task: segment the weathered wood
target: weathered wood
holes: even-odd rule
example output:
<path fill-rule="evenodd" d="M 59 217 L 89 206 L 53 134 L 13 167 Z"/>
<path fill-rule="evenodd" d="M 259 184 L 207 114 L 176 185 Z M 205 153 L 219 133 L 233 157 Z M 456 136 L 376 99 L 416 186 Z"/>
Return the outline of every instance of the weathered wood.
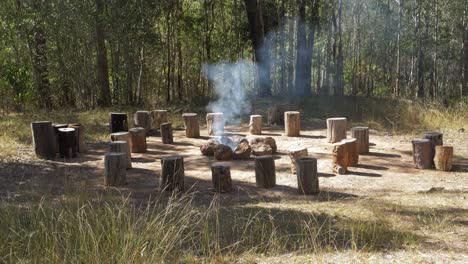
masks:
<path fill-rule="evenodd" d="M 285 125 L 285 136 L 291 137 L 295 137 L 300 135 L 300 112 L 294 111 L 288 111 L 284 113 Z"/>
<path fill-rule="evenodd" d="M 341 142 L 335 143 L 333 144 L 334 148 L 333 151 L 332 160 L 333 168 L 335 168 L 337 164 L 338 165 L 344 170 L 343 174 L 347 172 L 348 163 L 347 158 L 348 160 L 348 156 L 346 152 L 346 143 L 342 141 Z"/>
<path fill-rule="evenodd" d="M 327 138 L 329 143 L 335 143 L 347 138 L 346 137 L 347 123 L 347 119 L 343 117 L 338 117 L 336 118 L 328 118 L 327 121 Z"/>
<path fill-rule="evenodd" d="M 152 128 L 155 129 L 160 129 L 161 124 L 166 123 L 168 123 L 168 114 L 167 110 L 153 110 L 152 112 L 151 110 L 152 122 Z"/>
<path fill-rule="evenodd" d="M 317 171 L 317 159 L 310 157 L 300 157 L 296 159 L 296 160 L 298 187 L 300 193 L 308 195 L 309 194 L 319 194 L 319 183 Z"/>
<path fill-rule="evenodd" d="M 62 158 L 69 158 L 76 157 L 77 151 L 76 130 L 72 128 L 59 128 L 58 132 L 59 156 Z"/>
<path fill-rule="evenodd" d="M 151 131 L 151 126 L 152 122 L 151 117 L 151 113 L 148 111 L 136 111 L 134 115 L 134 126 L 137 127 L 141 127 L 145 129 L 146 136 L 147 134 L 148 136 L 150 129 Z"/>
<path fill-rule="evenodd" d="M 125 113 L 110 113 L 109 116 L 109 128 L 110 134 L 118 132 L 127 132 L 128 130 L 128 121 L 127 114 Z"/>
<path fill-rule="evenodd" d="M 224 132 L 224 120 L 223 113 L 208 113 L 206 117 L 208 135 L 212 136 L 215 135 L 222 135 Z"/>
<path fill-rule="evenodd" d="M 252 153 L 252 149 L 247 139 L 242 139 L 238 144 L 235 149 L 233 155 L 233 159 L 239 160 L 248 159 L 249 159 Z"/>
<path fill-rule="evenodd" d="M 127 141 L 112 141 L 114 142 L 110 142 L 109 147 L 110 145 L 110 152 L 116 152 L 125 153 L 127 158 L 126 157 L 127 163 L 127 169 L 133 168 L 132 167 L 131 155 L 130 153 L 128 143 Z"/>
<path fill-rule="evenodd" d="M 59 129 L 62 128 L 67 128 L 68 126 L 68 124 L 61 124 L 53 123 L 52 126 L 54 131 L 55 143 L 55 152 L 58 153 L 59 153 Z"/>
<path fill-rule="evenodd" d="M 416 168 L 421 169 L 431 169 L 433 161 L 431 159 L 431 143 L 429 139 L 414 139 L 412 140 L 413 152 L 413 160 L 416 166 Z"/>
<path fill-rule="evenodd" d="M 442 146 L 443 144 L 443 133 L 437 132 L 424 132 L 423 134 L 423 138 L 428 139 L 430 140 L 431 146 L 431 151 L 430 153 L 433 167 L 435 164 L 434 165 L 435 147 L 438 146 Z"/>
<path fill-rule="evenodd" d="M 347 166 L 349 167 L 353 167 L 357 166 L 359 161 L 359 157 L 357 145 L 357 140 L 354 138 L 350 138 L 352 139 L 346 139 L 341 141 L 346 143 L 345 148 L 345 152 L 347 156 L 346 161 L 347 159 Z"/>
<path fill-rule="evenodd" d="M 228 161 L 233 159 L 233 151 L 229 146 L 222 144 L 216 144 L 214 147 L 214 156 L 216 160 L 223 161 Z"/>
<path fill-rule="evenodd" d="M 180 192 L 184 190 L 184 162 L 183 157 L 178 155 L 171 156 L 165 157 L 161 159 L 161 169 L 162 167 L 160 182 L 160 190 L 173 191 Z"/>
<path fill-rule="evenodd" d="M 161 135 L 161 139 L 163 144 L 172 144 L 173 142 L 173 138 L 172 123 L 162 123 L 160 127 Z"/>
<path fill-rule="evenodd" d="M 353 127 L 351 130 L 351 137 L 357 139 L 357 142 L 358 154 L 368 154 L 369 152 L 369 128 L 367 127 Z"/>
<path fill-rule="evenodd" d="M 451 146 L 436 146 L 435 149 L 435 155 L 434 159 L 435 167 L 437 170 L 444 171 L 450 171 L 452 167 L 453 151 L 453 147 Z"/>
<path fill-rule="evenodd" d="M 55 157 L 56 153 L 56 145 L 57 145 L 52 125 L 52 122 L 48 121 L 37 121 L 31 123 L 31 127 L 33 143 L 35 152 L 37 157 L 44 159 L 51 159 Z"/>
<path fill-rule="evenodd" d="M 118 133 L 114 133 L 110 134 L 110 140 L 113 141 L 123 141 L 127 142 L 128 149 L 128 153 L 130 160 L 130 166 L 131 164 L 131 142 L 129 138 L 129 132 L 116 132 Z"/>
<path fill-rule="evenodd" d="M 77 143 L 77 152 L 79 153 L 83 151 L 83 145 L 82 147 L 83 140 L 82 140 L 84 133 L 84 127 L 79 123 L 72 123 L 67 125 L 69 126 L 67 127 L 75 129 L 76 132 L 75 133 Z"/>
<path fill-rule="evenodd" d="M 200 137 L 200 130 L 199 126 L 198 115 L 195 113 L 186 113 L 182 115 L 184 121 L 186 137 L 189 138 L 196 138 Z"/>
<path fill-rule="evenodd" d="M 308 152 L 307 148 L 297 148 L 289 151 L 289 155 L 291 162 L 291 172 L 292 174 L 296 174 L 296 159 L 301 158 L 299 157 L 304 157 L 308 156 Z"/>
<path fill-rule="evenodd" d="M 343 175 L 347 172 L 346 171 L 342 166 L 335 164 L 333 167 L 333 172 L 336 174 Z"/>
<path fill-rule="evenodd" d="M 255 160 L 255 169 L 256 185 L 257 187 L 266 188 L 271 188 L 275 186 L 276 186 L 276 181 L 275 162 L 273 156 L 258 156 L 254 158 Z"/>
<path fill-rule="evenodd" d="M 131 153 L 139 153 L 146 152 L 147 148 L 146 136 L 145 129 L 140 127 L 136 127 L 138 128 L 133 128 L 129 129 L 129 137 L 130 143 Z"/>
<path fill-rule="evenodd" d="M 107 186 L 121 186 L 127 184 L 126 178 L 127 156 L 125 153 L 119 152 L 110 152 L 105 154 L 104 163 L 105 170 L 104 171 L 104 184 Z"/>
<path fill-rule="evenodd" d="M 262 133 L 262 116 L 260 115 L 251 115 L 250 117 L 249 130 L 250 134 L 255 135 L 261 135 Z"/>
<path fill-rule="evenodd" d="M 212 181 L 214 188 L 215 192 L 231 192 L 232 190 L 232 182 L 230 170 L 230 166 L 223 164 L 216 164 L 211 166 L 212 174 Z"/>

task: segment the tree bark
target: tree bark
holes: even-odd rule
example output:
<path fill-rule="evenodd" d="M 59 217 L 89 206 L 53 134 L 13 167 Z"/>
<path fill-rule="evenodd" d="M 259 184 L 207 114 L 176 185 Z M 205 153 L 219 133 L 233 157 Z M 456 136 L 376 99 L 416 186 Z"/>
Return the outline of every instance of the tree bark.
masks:
<path fill-rule="evenodd" d="M 46 121 L 38 121 L 36 122 L 32 122 L 31 125 L 32 134 L 34 149 L 37 157 L 44 159 L 51 159 L 55 157 L 56 151 L 56 145 L 54 133 L 52 126 L 52 122 Z"/>
<path fill-rule="evenodd" d="M 338 172 L 339 174 L 343 174 L 347 172 L 348 163 L 347 158 L 348 160 L 348 156 L 346 152 L 346 142 L 340 141 L 342 142 L 334 143 L 333 146 L 334 146 L 332 159 L 334 171 Z"/>
<path fill-rule="evenodd" d="M 335 143 L 341 141 L 342 139 L 346 139 L 347 123 L 347 119 L 343 117 L 338 117 L 336 118 L 328 118 L 327 121 L 327 134 L 328 142 L 331 143 Z"/>
<path fill-rule="evenodd" d="M 95 0 L 96 6 L 96 31 L 97 51 L 98 81 L 100 89 L 99 90 L 98 105 L 103 107 L 111 105 L 111 97 L 109 83 L 109 77 L 107 55 L 107 49 L 105 45 L 105 41 L 104 18 L 104 0 Z"/>
<path fill-rule="evenodd" d="M 172 123 L 162 123 L 160 127 L 161 135 L 161 139 L 163 144 L 172 144 L 173 142 L 173 138 Z"/>
<path fill-rule="evenodd" d="M 147 148 L 146 135 L 145 130 L 146 129 L 138 127 L 140 128 L 133 128 L 129 130 L 129 135 L 131 150 L 132 153 L 139 153 L 146 152 Z"/>
<path fill-rule="evenodd" d="M 436 146 L 442 146 L 443 144 L 443 134 L 438 132 L 426 132 L 423 134 L 423 138 L 425 139 L 429 139 L 431 144 L 430 154 L 430 158 L 432 162 L 433 167 L 434 165 L 434 161 L 433 161 L 435 154 L 435 150 Z"/>
<path fill-rule="evenodd" d="M 450 171 L 452 167 L 453 150 L 453 146 L 436 146 L 435 151 L 435 156 L 434 160 L 435 166 L 436 169 L 442 171 Z"/>
<path fill-rule="evenodd" d="M 300 135 L 301 122 L 300 117 L 300 112 L 294 111 L 289 111 L 284 113 L 285 125 L 285 136 L 292 137 L 296 137 Z"/>
<path fill-rule="evenodd" d="M 131 156 L 129 148 L 129 145 L 127 141 L 113 141 L 109 143 L 110 148 L 110 152 L 112 152 L 125 153 L 126 157 L 127 164 L 126 168 L 128 169 L 132 168 L 132 163 Z"/>
<path fill-rule="evenodd" d="M 291 160 L 291 172 L 292 174 L 296 174 L 297 169 L 296 166 L 296 160 L 299 158 L 308 156 L 308 152 L 307 148 L 298 148 L 289 151 L 289 156 Z"/>
<path fill-rule="evenodd" d="M 77 138 L 75 129 L 71 128 L 60 128 L 58 131 L 59 153 L 60 157 L 63 158 L 69 158 L 76 157 L 77 151 L 77 143 L 76 138 Z"/>
<path fill-rule="evenodd" d="M 230 166 L 221 164 L 216 164 L 211 166 L 212 176 L 212 181 L 214 188 L 215 192 L 231 192 L 232 190 L 232 182 L 230 170 Z"/>
<path fill-rule="evenodd" d="M 251 135 L 261 135 L 262 133 L 262 116 L 260 115 L 252 115 L 250 116 L 249 131 Z"/>
<path fill-rule="evenodd" d="M 369 152 L 369 128 L 367 127 L 353 127 L 351 130 L 351 137 L 357 139 L 357 144 L 358 154 L 368 154 Z"/>
<path fill-rule="evenodd" d="M 275 186 L 276 186 L 276 181 L 275 162 L 273 157 L 271 156 L 256 156 L 255 159 L 255 170 L 256 182 L 256 186 L 262 188 L 271 188 Z"/>
<path fill-rule="evenodd" d="M 301 157 L 296 160 L 297 173 L 298 189 L 301 194 L 309 195 L 312 194 L 319 194 L 319 181 L 317 171 L 317 159 L 310 157 Z"/>
<path fill-rule="evenodd" d="M 161 170 L 160 190 L 170 191 L 181 192 L 184 190 L 184 162 L 183 157 L 178 155 L 173 156 L 165 157 L 161 159 L 161 165 L 162 171 Z"/>
<path fill-rule="evenodd" d="M 345 147 L 345 151 L 347 156 L 347 167 L 355 167 L 358 165 L 359 159 L 358 149 L 357 144 L 357 140 L 354 138 L 350 138 L 352 139 L 346 139 L 342 141 L 346 143 Z"/>
<path fill-rule="evenodd" d="M 431 143 L 429 139 L 414 139 L 413 141 L 412 139 L 413 153 L 413 160 L 416 166 L 416 168 L 421 169 L 431 169 L 432 167 L 433 160 L 431 158 Z"/>
<path fill-rule="evenodd" d="M 200 137 L 200 130 L 199 126 L 198 115 L 195 113 L 184 113 L 183 116 L 185 128 L 186 137 L 189 138 L 196 138 Z"/>
<path fill-rule="evenodd" d="M 104 184 L 107 186 L 121 186 L 127 184 L 126 175 L 127 157 L 125 153 L 117 152 L 110 152 L 105 154 L 104 163 L 105 168 L 104 173 Z"/>

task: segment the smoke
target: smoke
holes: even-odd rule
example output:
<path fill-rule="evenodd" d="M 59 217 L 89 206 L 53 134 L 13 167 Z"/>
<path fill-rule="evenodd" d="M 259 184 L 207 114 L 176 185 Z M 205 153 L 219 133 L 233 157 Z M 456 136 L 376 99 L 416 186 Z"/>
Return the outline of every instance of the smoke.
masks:
<path fill-rule="evenodd" d="M 207 109 L 210 112 L 220 112 L 224 114 L 224 120 L 232 123 L 239 122 L 241 116 L 250 114 L 251 109 L 250 102 L 247 100 L 245 88 L 252 85 L 254 79 L 255 63 L 251 61 L 240 60 L 235 63 L 224 62 L 213 64 L 204 64 L 202 70 L 203 75 L 209 80 L 213 82 L 216 99 L 212 101 L 208 104 Z"/>

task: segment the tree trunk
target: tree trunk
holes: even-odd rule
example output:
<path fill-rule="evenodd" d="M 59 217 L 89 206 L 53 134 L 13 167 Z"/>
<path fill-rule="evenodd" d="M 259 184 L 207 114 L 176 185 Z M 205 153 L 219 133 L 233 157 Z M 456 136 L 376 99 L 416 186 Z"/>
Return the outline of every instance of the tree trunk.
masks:
<path fill-rule="evenodd" d="M 212 136 L 215 135 L 222 135 L 224 132 L 224 120 L 223 113 L 208 113 L 206 117 L 208 135 Z"/>
<path fill-rule="evenodd" d="M 109 130 L 111 134 L 113 133 L 120 132 L 124 132 L 128 131 L 128 123 L 127 114 L 125 113 L 110 113 L 109 116 Z"/>
<path fill-rule="evenodd" d="M 442 171 L 450 171 L 452 167 L 453 150 L 453 146 L 436 146 L 435 151 L 435 156 L 434 160 L 435 166 L 436 169 Z"/>
<path fill-rule="evenodd" d="M 344 72 L 343 65 L 343 53 L 342 32 L 342 0 L 339 0 L 338 14 L 337 29 L 337 49 L 336 70 L 336 81 L 335 85 L 336 89 L 335 96 L 343 96 L 344 94 L 344 76 L 343 70 Z"/>
<path fill-rule="evenodd" d="M 315 194 L 319 194 L 319 181 L 317 171 L 317 159 L 310 157 L 301 157 L 296 160 L 297 174 L 298 188 L 300 193 L 306 195 Z"/>
<path fill-rule="evenodd" d="M 285 125 L 285 136 L 292 137 L 296 137 L 300 135 L 301 122 L 300 117 L 300 112 L 294 111 L 289 111 L 284 113 Z"/>
<path fill-rule="evenodd" d="M 186 137 L 189 138 L 196 138 L 200 137 L 200 130 L 199 126 L 198 115 L 195 113 L 184 113 L 183 116 L 185 128 Z"/>
<path fill-rule="evenodd" d="M 35 122 L 32 122 L 31 125 L 32 134 L 34 149 L 37 157 L 44 159 L 51 159 L 55 157 L 56 151 L 56 145 L 54 133 L 51 122 L 47 121 L 39 121 Z"/>
<path fill-rule="evenodd" d="M 181 192 L 184 190 L 184 162 L 183 157 L 178 155 L 173 156 L 165 157 L 161 159 L 161 166 L 162 170 L 161 173 L 160 190 L 170 191 Z"/>
<path fill-rule="evenodd" d="M 161 139 L 163 144 L 172 144 L 173 142 L 173 136 L 172 127 L 172 123 L 162 123 L 160 127 L 161 135 Z"/>
<path fill-rule="evenodd" d="M 109 147 L 110 145 L 110 152 L 112 152 L 125 153 L 126 157 L 127 164 L 126 168 L 128 169 L 132 168 L 132 164 L 131 155 L 129 148 L 129 145 L 127 141 L 111 141 Z"/>
<path fill-rule="evenodd" d="M 131 149 L 132 154 L 133 153 L 139 153 L 146 152 L 147 148 L 146 136 L 145 129 L 140 127 L 139 128 L 135 128 L 129 129 L 129 137 Z"/>
<path fill-rule="evenodd" d="M 328 142 L 331 143 L 335 143 L 341 141 L 342 139 L 346 139 L 347 123 L 347 119 L 343 117 L 338 117 L 336 118 L 328 118 L 327 121 L 327 134 Z"/>
<path fill-rule="evenodd" d="M 432 167 L 433 160 L 431 158 L 431 143 L 429 139 L 414 139 L 413 141 L 412 139 L 413 153 L 413 160 L 416 166 L 416 168 L 421 169 L 431 169 Z"/>
<path fill-rule="evenodd" d="M 100 106 L 111 106 L 111 97 L 109 83 L 109 77 L 107 55 L 107 50 L 105 45 L 104 20 L 104 0 L 95 0 L 96 6 L 96 30 L 97 52 L 98 74 L 99 91 L 98 104 Z"/>
<path fill-rule="evenodd" d="M 421 17 L 422 13 L 422 0 L 417 0 L 417 5 L 416 26 L 416 30 L 418 38 L 417 55 L 417 62 L 418 64 L 417 69 L 418 87 L 417 94 L 417 98 L 424 98 L 425 94 L 424 87 L 424 63 L 423 42 Z"/>
<path fill-rule="evenodd" d="M 369 152 L 369 128 L 367 127 L 353 127 L 351 130 L 351 137 L 357 139 L 357 142 L 358 154 L 368 154 Z"/>
<path fill-rule="evenodd" d="M 127 184 L 126 178 L 127 156 L 125 153 L 117 152 L 110 152 L 105 154 L 104 163 L 105 168 L 104 175 L 104 184 L 107 186 L 121 186 Z"/>
<path fill-rule="evenodd" d="M 246 5 L 247 15 L 251 37 L 252 42 L 258 69 L 258 78 L 259 96 L 271 96 L 270 68 L 270 60 L 269 56 L 268 51 L 264 45 L 264 34 L 265 36 L 261 0 L 244 0 Z"/>
<path fill-rule="evenodd" d="M 251 135 L 261 135 L 262 133 L 262 116 L 260 115 L 252 115 L 250 116 L 249 131 Z"/>
<path fill-rule="evenodd" d="M 271 156 L 256 156 L 255 159 L 255 168 L 256 186 L 262 188 L 271 188 L 275 186 L 276 186 L 276 181 L 275 162 L 273 157 Z"/>
<path fill-rule="evenodd" d="M 230 166 L 221 164 L 211 165 L 212 177 L 212 181 L 214 188 L 215 192 L 231 192 L 232 190 L 232 182 L 230 170 Z"/>
<path fill-rule="evenodd" d="M 396 75 L 396 79 L 394 92 L 394 96 L 397 97 L 400 95 L 400 91 L 401 73 L 401 44 L 402 26 L 403 8 L 404 0 L 399 0 L 399 15 L 398 19 L 397 40 L 397 56 Z"/>

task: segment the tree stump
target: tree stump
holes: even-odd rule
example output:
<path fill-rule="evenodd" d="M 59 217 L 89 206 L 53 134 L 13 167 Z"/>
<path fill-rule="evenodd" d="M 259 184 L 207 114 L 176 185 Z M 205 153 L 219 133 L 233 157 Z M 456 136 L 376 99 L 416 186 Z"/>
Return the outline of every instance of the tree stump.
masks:
<path fill-rule="evenodd" d="M 255 168 L 256 186 L 262 188 L 271 188 L 275 186 L 276 184 L 276 179 L 275 164 L 273 156 L 258 156 L 254 158 L 255 160 Z"/>
<path fill-rule="evenodd" d="M 104 163 L 105 168 L 104 175 L 104 184 L 107 186 L 121 186 L 126 184 L 126 178 L 127 156 L 125 153 L 119 152 L 110 152 L 105 154 Z"/>
<path fill-rule="evenodd" d="M 249 130 L 250 134 L 255 135 L 261 135 L 262 131 L 262 116 L 260 115 L 251 115 L 250 117 Z"/>
<path fill-rule="evenodd" d="M 211 166 L 212 174 L 212 181 L 214 188 L 215 192 L 231 192 L 232 190 L 232 182 L 230 170 L 230 166 L 222 164 L 216 164 Z"/>
<path fill-rule="evenodd" d="M 345 147 L 345 151 L 348 157 L 347 158 L 347 166 L 350 167 L 355 167 L 357 166 L 359 161 L 359 157 L 357 145 L 357 139 L 353 138 L 349 139 L 341 140 L 346 143 Z"/>
<path fill-rule="evenodd" d="M 138 128 L 131 128 L 129 131 L 129 137 L 130 143 L 131 153 L 139 153 L 146 152 L 147 148 L 146 136 L 145 129 L 140 127 L 136 127 Z"/>
<path fill-rule="evenodd" d="M 436 169 L 442 171 L 450 171 L 452 167 L 453 151 L 453 147 L 451 146 L 436 146 L 435 149 L 435 156 L 434 160 L 435 166 Z"/>
<path fill-rule="evenodd" d="M 342 142 L 334 143 L 333 146 L 334 146 L 332 159 L 334 171 L 337 165 L 341 167 L 342 168 L 336 168 L 343 172 L 338 174 L 343 174 L 347 172 L 348 162 L 348 156 L 346 152 L 346 142 L 340 141 Z"/>
<path fill-rule="evenodd" d="M 59 153 L 59 129 L 62 128 L 68 128 L 68 124 L 52 124 L 54 132 L 55 142 L 55 152 L 58 153 Z"/>
<path fill-rule="evenodd" d="M 168 121 L 168 115 L 167 110 L 153 110 L 152 112 L 151 110 L 152 122 L 152 128 L 155 129 L 159 129 L 161 125 L 161 124 L 169 122 Z"/>
<path fill-rule="evenodd" d="M 413 159 L 417 169 L 431 169 L 433 161 L 431 159 L 431 143 L 429 139 L 414 139 L 412 140 L 413 152 Z"/>
<path fill-rule="evenodd" d="M 180 192 L 184 190 L 184 164 L 183 157 L 178 155 L 171 156 L 165 157 L 161 159 L 161 169 L 162 167 L 160 186 L 161 190 L 172 191 Z"/>
<path fill-rule="evenodd" d="M 294 111 L 289 111 L 284 113 L 285 125 L 285 136 L 292 137 L 299 136 L 300 134 L 300 112 Z"/>
<path fill-rule="evenodd" d="M 284 107 L 280 106 L 275 106 L 267 109 L 267 123 L 270 125 L 283 125 L 284 123 Z"/>
<path fill-rule="evenodd" d="M 223 113 L 208 113 L 206 117 L 208 135 L 212 136 L 215 135 L 220 135 L 224 133 L 224 120 Z"/>
<path fill-rule="evenodd" d="M 301 158 L 299 157 L 304 157 L 308 156 L 308 152 L 307 148 L 296 148 L 298 149 L 293 149 L 289 151 L 289 156 L 291 160 L 291 172 L 292 174 L 296 174 L 296 159 Z"/>
<path fill-rule="evenodd" d="M 347 123 L 347 119 L 343 117 L 340 117 L 336 118 L 328 118 L 327 121 L 327 138 L 329 143 L 335 143 L 340 141 L 344 139 L 346 139 Z"/>
<path fill-rule="evenodd" d="M 128 123 L 127 114 L 125 113 L 110 113 L 109 116 L 109 128 L 110 134 L 118 132 L 127 132 L 128 130 Z"/>
<path fill-rule="evenodd" d="M 369 152 L 369 128 L 367 127 L 353 127 L 351 130 L 351 137 L 357 139 L 357 142 L 358 154 L 368 154 Z"/>
<path fill-rule="evenodd" d="M 132 168 L 131 154 L 130 153 L 128 143 L 127 141 L 112 141 L 114 142 L 110 142 L 110 152 L 117 152 L 124 153 L 126 154 L 127 166 L 126 168 L 128 169 Z"/>
<path fill-rule="evenodd" d="M 300 193 L 308 195 L 311 194 L 319 194 L 319 183 L 317 171 L 317 159 L 310 157 L 300 157 L 296 159 L 296 160 L 298 187 Z"/>
<path fill-rule="evenodd" d="M 76 131 L 72 128 L 61 128 L 60 127 L 58 136 L 59 148 L 59 154 L 61 158 L 69 158 L 76 157 L 77 151 Z"/>
<path fill-rule="evenodd" d="M 434 163 L 435 150 L 436 146 L 442 146 L 443 144 L 443 134 L 438 132 L 424 132 L 423 134 L 423 138 L 425 139 L 429 139 L 431 144 L 431 151 L 430 155 L 431 155 L 432 166 L 436 165 Z"/>
<path fill-rule="evenodd" d="M 56 141 L 52 125 L 52 122 L 48 121 L 37 121 L 31 123 L 31 127 L 34 149 L 37 157 L 44 159 L 51 159 L 55 157 L 56 153 Z"/>
<path fill-rule="evenodd" d="M 77 144 L 76 142 L 77 148 L 77 152 L 79 153 L 84 150 L 83 149 L 82 142 L 83 142 L 82 137 L 83 139 L 84 130 L 83 126 L 79 123 L 72 123 L 67 126 L 70 128 L 76 129 L 74 130 L 76 131 L 75 133 Z"/>
<path fill-rule="evenodd" d="M 186 113 L 182 115 L 184 120 L 185 129 L 186 137 L 189 138 L 196 138 L 200 137 L 200 131 L 198 119 L 198 115 L 195 113 Z"/>
<path fill-rule="evenodd" d="M 141 127 L 145 129 L 146 135 L 148 135 L 150 130 L 151 130 L 151 124 L 152 124 L 150 112 L 148 111 L 137 111 L 134 115 L 134 123 L 135 127 Z"/>
<path fill-rule="evenodd" d="M 162 143 L 165 144 L 172 144 L 173 142 L 173 138 L 172 123 L 162 123 L 160 127 Z"/>

